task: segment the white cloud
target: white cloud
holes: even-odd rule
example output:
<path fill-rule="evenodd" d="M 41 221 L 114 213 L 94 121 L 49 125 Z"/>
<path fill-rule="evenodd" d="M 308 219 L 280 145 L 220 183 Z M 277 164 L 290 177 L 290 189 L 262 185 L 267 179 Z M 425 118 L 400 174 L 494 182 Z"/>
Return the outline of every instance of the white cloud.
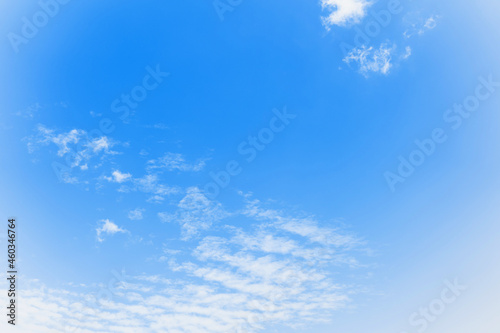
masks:
<path fill-rule="evenodd" d="M 122 183 L 131 180 L 132 176 L 130 173 L 123 173 L 118 170 L 114 170 L 112 173 L 112 177 L 103 177 L 107 180 L 111 182 Z"/>
<path fill-rule="evenodd" d="M 115 180 L 122 180 L 122 183 L 130 181 L 128 185 L 124 184 L 117 191 L 124 193 L 128 193 L 133 191 L 137 191 L 152 195 L 147 201 L 155 203 L 160 203 L 164 201 L 164 197 L 170 195 L 175 194 L 180 192 L 180 189 L 176 186 L 171 186 L 161 183 L 161 182 L 157 174 L 147 174 L 142 177 L 138 178 L 132 178 L 130 174 L 121 174 L 117 179 L 115 173 L 113 173 L 113 178 L 109 177 L 103 177 L 109 181 L 119 182 Z"/>
<path fill-rule="evenodd" d="M 100 226 L 96 229 L 97 238 L 99 242 L 103 242 L 104 240 L 103 236 L 106 234 L 109 235 L 113 235 L 117 233 L 128 233 L 128 231 L 123 229 L 119 227 L 114 223 L 108 219 L 103 220 L 99 221 Z"/>
<path fill-rule="evenodd" d="M 325 17 L 322 17 L 323 24 L 328 30 L 334 25 L 341 26 L 345 26 L 359 23 L 366 15 L 367 8 L 372 4 L 368 1 L 364 0 L 321 0 L 321 4 L 323 9 L 330 11 L 329 15 Z"/>
<path fill-rule="evenodd" d="M 76 185 L 74 184 L 79 184 L 80 182 L 77 177 L 71 175 L 70 173 L 64 171 L 60 173 L 60 177 L 62 182 L 67 184 L 71 184 Z"/>
<path fill-rule="evenodd" d="M 242 213 L 247 216 L 262 221 L 270 222 L 269 226 L 293 234 L 306 238 L 310 243 L 317 243 L 323 246 L 349 249 L 361 244 L 359 240 L 351 236 L 340 234 L 337 229 L 320 227 L 318 222 L 311 216 L 291 217 L 279 211 L 272 209 L 265 209 L 260 201 L 255 199 L 251 199 L 251 196 L 247 194 L 245 198 L 246 205 Z"/>
<path fill-rule="evenodd" d="M 410 46 L 406 46 L 405 51 L 405 52 L 402 56 L 403 59 L 407 59 L 411 56 L 412 52 L 412 50 Z"/>
<path fill-rule="evenodd" d="M 288 215 L 246 195 L 244 209 L 232 215 L 245 223 L 240 227 L 226 226 L 218 235 L 214 235 L 220 228 L 213 228 L 209 236 L 202 237 L 197 241 L 186 243 L 182 256 L 175 256 L 178 252 L 165 248 L 159 262 L 167 263 L 172 273 L 132 276 L 113 273 L 110 281 L 95 289 L 83 286 L 83 292 L 59 289 L 48 289 L 38 283 L 24 290 L 21 300 L 25 314 L 30 320 L 20 322 L 19 332 L 76 332 L 77 327 L 83 333 L 111 332 L 163 332 L 186 333 L 254 332 L 267 330 L 274 325 L 286 325 L 292 329 L 330 320 L 333 312 L 349 305 L 351 295 L 360 292 L 352 270 L 353 254 L 360 242 L 332 227 L 325 227 L 312 216 L 300 214 Z M 193 223 L 205 214 L 212 215 L 218 204 L 205 201 L 198 189 L 192 188 L 179 205 L 185 213 L 192 212 Z M 126 232 L 108 220 L 102 220 L 101 235 L 108 233 Z M 362 265 L 356 266 L 358 274 Z"/>
<path fill-rule="evenodd" d="M 129 219 L 132 220 L 142 220 L 143 218 L 143 214 L 145 210 L 140 208 L 136 208 L 136 209 L 129 211 L 128 216 Z"/>
<path fill-rule="evenodd" d="M 162 197 L 167 195 L 174 194 L 179 192 L 178 188 L 174 186 L 169 186 L 160 183 L 157 175 L 152 174 L 148 174 L 141 178 L 134 179 L 134 182 L 138 190 L 145 193 L 149 193 L 154 194 L 154 197 Z"/>
<path fill-rule="evenodd" d="M 422 35 L 426 32 L 435 28 L 436 28 L 438 20 L 442 17 L 438 15 L 432 15 L 426 18 L 422 18 L 419 13 L 410 13 L 403 19 L 408 27 L 403 33 L 404 37 L 409 38 L 415 35 Z"/>
<path fill-rule="evenodd" d="M 182 154 L 170 153 L 166 153 L 165 155 L 159 158 L 148 161 L 147 170 L 164 169 L 170 171 L 176 171 L 174 170 L 183 171 L 191 171 L 196 172 L 200 171 L 204 168 L 205 164 L 205 160 L 199 160 L 195 163 L 190 164 L 186 162 L 184 157 Z"/>
<path fill-rule="evenodd" d="M 47 146 L 51 144 L 56 145 L 58 149 L 57 154 L 60 158 L 69 155 L 71 163 L 68 166 L 72 168 L 84 165 L 94 157 L 99 157 L 103 158 L 104 156 L 118 154 L 110 149 L 118 143 L 105 136 L 91 139 L 86 131 L 79 129 L 73 129 L 67 132 L 58 133 L 54 130 L 48 128 L 40 124 L 37 127 L 35 135 L 27 138 L 29 152 L 32 153 L 41 146 Z M 82 170 L 86 170 L 88 167 L 83 166 Z"/>
<path fill-rule="evenodd" d="M 162 123 L 157 123 L 152 126 L 152 127 L 156 129 L 165 130 L 169 129 L 170 128 L 166 125 Z"/>
<path fill-rule="evenodd" d="M 370 47 L 363 46 L 352 49 L 343 60 L 347 64 L 355 63 L 358 67 L 358 71 L 366 77 L 370 72 L 379 73 L 386 75 L 388 74 L 392 66 L 391 62 L 393 53 L 397 47 L 394 45 L 390 46 L 384 43 L 377 49 Z"/>
<path fill-rule="evenodd" d="M 76 144 L 86 135 L 85 131 L 81 130 L 74 129 L 66 133 L 62 133 L 55 136 L 51 136 L 52 133 L 53 132 L 42 127 L 41 132 L 45 134 L 50 134 L 45 138 L 51 141 L 59 147 L 58 154 L 59 156 L 63 156 L 70 151 L 69 144 Z"/>
<path fill-rule="evenodd" d="M 33 119 L 38 112 L 42 109 L 42 107 L 39 103 L 35 103 L 22 110 L 18 111 L 14 113 L 17 117 L 18 116 L 28 119 Z"/>
<path fill-rule="evenodd" d="M 220 203 L 210 200 L 196 187 L 187 188 L 186 194 L 178 203 L 176 212 L 172 214 L 165 212 L 159 213 L 158 215 L 163 222 L 175 222 L 181 225 L 183 239 L 188 239 L 198 234 L 200 230 L 206 230 L 212 226 L 215 223 L 230 215 L 225 211 Z"/>
<path fill-rule="evenodd" d="M 109 153 L 109 148 L 113 146 L 113 143 L 107 137 L 103 136 L 104 137 L 97 138 L 93 140 L 92 140 L 88 143 L 88 147 L 93 150 L 94 154 L 99 152 L 104 151 Z"/>
<path fill-rule="evenodd" d="M 437 25 L 437 19 L 440 17 L 438 16 L 432 16 L 428 18 L 425 23 L 424 26 L 425 29 L 430 30 L 434 29 Z"/>
<path fill-rule="evenodd" d="M 147 199 L 147 202 L 157 203 L 161 203 L 163 202 L 165 198 L 161 196 L 157 195 L 154 195 Z"/>

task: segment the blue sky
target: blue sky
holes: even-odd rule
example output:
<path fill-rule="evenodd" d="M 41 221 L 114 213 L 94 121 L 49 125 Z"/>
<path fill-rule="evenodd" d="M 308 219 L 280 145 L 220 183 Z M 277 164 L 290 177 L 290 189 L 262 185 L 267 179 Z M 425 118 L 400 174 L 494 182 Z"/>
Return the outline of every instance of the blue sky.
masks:
<path fill-rule="evenodd" d="M 118 2 L 40 1 L 17 4 L 0 1 L 1 41 L 0 183 L 2 187 L 0 205 L 3 217 L 15 216 L 19 222 L 20 307 L 18 325 L 15 329 L 2 322 L 2 331 L 39 332 L 377 332 L 497 332 L 498 265 L 499 137 L 500 78 L 497 15 L 500 5 L 493 1 L 466 2 L 330 0 L 312 1 Z M 446 304 L 441 292 L 457 281 L 468 288 Z M 446 309 L 426 319 L 420 308 L 445 303 Z M 7 230 L 0 230 L 2 244 Z"/>

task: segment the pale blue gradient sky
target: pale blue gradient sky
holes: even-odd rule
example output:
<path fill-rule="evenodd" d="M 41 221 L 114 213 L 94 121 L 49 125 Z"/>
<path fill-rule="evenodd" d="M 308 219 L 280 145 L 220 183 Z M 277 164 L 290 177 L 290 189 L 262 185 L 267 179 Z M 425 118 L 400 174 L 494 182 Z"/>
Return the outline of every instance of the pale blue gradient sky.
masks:
<path fill-rule="evenodd" d="M 324 233 L 336 227 L 341 235 L 351 235 L 363 241 L 342 252 L 360 265 L 313 263 L 336 281 L 351 301 L 328 313 L 331 322 L 297 325 L 296 332 L 417 332 L 408 323 L 408 316 L 439 295 L 444 280 L 457 278 L 470 288 L 426 332 L 496 332 L 494 297 L 498 295 L 498 242 L 500 142 L 500 88 L 454 131 L 443 119 L 444 112 L 473 93 L 480 76 L 500 81 L 498 2 L 475 1 L 402 1 L 403 11 L 369 43 L 376 49 L 382 44 L 397 44 L 389 72 L 360 74 L 355 65 L 347 66 L 339 47 L 340 42 L 352 43 L 356 27 L 363 28 L 372 18 L 368 15 L 351 27 L 332 26 L 328 32 L 321 23 L 322 10 L 319 2 L 245 1 L 220 21 L 210 1 L 169 4 L 161 2 L 68 2 L 30 42 L 14 52 L 7 37 L 0 40 L 0 141 L 0 185 L 0 208 L 4 218 L 13 215 L 20 219 L 19 256 L 22 276 L 58 290 L 85 283 L 86 287 L 74 289 L 84 294 L 99 292 L 97 284 L 109 281 L 112 270 L 124 270 L 132 276 L 159 276 L 176 281 L 195 281 L 200 287 L 211 283 L 174 269 L 173 258 L 180 264 L 192 261 L 212 268 L 192 251 L 210 237 L 230 239 L 236 229 L 249 233 L 260 230 L 284 237 L 306 251 L 317 245 L 311 238 L 269 230 L 274 220 L 245 215 L 245 199 L 238 191 L 262 202 L 262 206 L 305 224 L 313 218 Z M 104 117 L 112 120 L 116 129 L 106 135 L 117 143 L 110 149 L 120 154 L 97 155 L 88 161 L 89 170 L 72 170 L 80 184 L 61 183 L 50 166 L 53 161 L 64 163 L 55 144 L 44 145 L 36 126 L 41 124 L 59 136 L 75 129 L 91 132 Z M 240 161 L 243 170 L 216 199 L 231 216 L 223 220 L 212 216 L 213 224 L 206 228 L 192 221 L 198 233 L 184 239 L 185 231 L 178 223 L 186 217 L 178 209 L 189 188 L 202 187 L 211 180 L 209 173 L 222 171 L 230 159 Z M 416 147 L 413 141 L 427 139 L 435 128 L 444 128 L 448 139 L 392 193 L 383 174 L 398 169 L 398 155 L 407 157 Z M 148 66 L 157 67 L 170 74 L 123 123 L 111 108 L 113 101 L 142 82 Z M 297 116 L 249 163 L 237 152 L 240 143 L 269 125 L 274 109 L 284 109 Z M 21 30 L 23 16 L 30 16 L 39 9 L 36 1 L 27 1 L 22 5 L 0 1 L 0 36 Z M 167 153 L 181 154 L 187 166 L 205 162 L 203 170 L 153 170 L 146 165 Z M 179 192 L 164 196 L 161 204 L 148 201 L 153 194 L 136 184 L 147 174 L 157 174 L 159 185 L 175 187 Z M 422 18 L 438 17 L 435 28 L 407 39 L 403 35 L 407 16 Z M 95 231 L 106 218 L 128 232 L 107 234 L 101 243 Z M 262 332 L 293 332 L 284 319 L 262 324 Z M 290 253 L 278 255 L 272 252 L 263 252 L 271 258 L 309 267 Z M 116 170 L 131 174 L 131 181 L 119 184 L 105 180 Z M 128 213 L 137 208 L 144 209 L 143 220 L 129 220 Z M 172 224 L 164 221 L 158 213 L 175 214 Z M 369 10 L 385 10 L 386 2 L 379 0 Z M 405 61 L 399 57 L 407 45 L 413 52 Z M 312 286 L 303 284 L 303 295 L 315 295 Z M 29 322 L 20 309 L 20 322 Z M 242 253 L 255 255 L 255 250 L 244 249 Z M 28 152 L 30 141 L 38 149 Z M 25 284 L 26 293 L 37 288 Z M 231 252 L 242 244 L 231 243 Z"/>

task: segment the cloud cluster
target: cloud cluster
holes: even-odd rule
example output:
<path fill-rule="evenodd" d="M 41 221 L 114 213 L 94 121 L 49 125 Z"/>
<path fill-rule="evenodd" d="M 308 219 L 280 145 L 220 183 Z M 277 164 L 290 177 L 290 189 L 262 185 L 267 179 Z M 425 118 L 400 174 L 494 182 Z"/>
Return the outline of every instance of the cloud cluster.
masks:
<path fill-rule="evenodd" d="M 53 167 L 59 179 L 65 183 L 76 184 L 80 183 L 79 179 L 72 173 L 73 169 L 78 167 L 79 171 L 85 171 L 89 170 L 89 163 L 93 160 L 98 160 L 93 166 L 97 168 L 102 165 L 102 162 L 106 157 L 119 154 L 117 151 L 111 149 L 120 143 L 106 136 L 93 137 L 83 129 L 73 129 L 67 132 L 57 132 L 56 130 L 48 128 L 43 125 L 39 124 L 36 128 L 35 134 L 26 138 L 28 150 L 31 154 L 42 147 L 53 146 L 57 147 L 57 156 L 64 159 L 57 163 L 58 168 Z"/>
<path fill-rule="evenodd" d="M 30 152 L 33 152 L 41 146 L 46 146 L 53 144 L 58 147 L 57 155 L 61 157 L 71 153 L 72 160 L 71 167 L 75 167 L 79 166 L 84 162 L 89 160 L 93 157 L 105 155 L 113 155 L 118 153 L 110 149 L 119 143 L 105 136 L 94 138 L 90 137 L 88 133 L 84 130 L 78 129 L 73 129 L 67 132 L 58 133 L 54 130 L 48 128 L 43 125 L 39 124 L 35 135 L 28 138 L 28 148 Z"/>
<path fill-rule="evenodd" d="M 412 50 L 410 46 L 406 46 L 404 52 L 398 52 L 397 47 L 395 44 L 390 45 L 386 43 L 382 43 L 378 48 L 364 46 L 353 48 L 343 59 L 344 62 L 349 65 L 353 64 L 359 73 L 366 77 L 368 77 L 370 73 L 376 73 L 384 75 L 388 75 L 393 67 L 394 66 L 407 59 L 411 56 Z"/>
<path fill-rule="evenodd" d="M 344 55 L 342 61 L 349 65 L 355 64 L 359 73 L 367 77 L 369 73 L 379 73 L 387 76 L 393 66 L 410 57 L 412 53 L 411 46 L 406 46 L 404 52 L 394 57 L 397 43 L 401 44 L 399 40 L 383 42 L 377 47 L 373 45 L 372 40 L 380 34 L 383 28 L 388 28 L 394 16 L 402 11 L 399 1 L 387 4 L 389 8 L 371 12 L 371 20 L 365 24 L 364 29 L 354 28 L 356 33 L 354 37 L 355 47 L 344 42 L 340 43 L 340 47 Z M 329 10 L 330 14 L 322 19 L 323 24 L 328 32 L 334 26 L 350 27 L 359 24 L 367 14 L 367 10 L 374 2 L 363 0 L 321 0 L 322 10 Z M 435 28 L 440 17 L 439 15 L 422 16 L 418 11 L 406 12 L 402 20 L 406 29 L 402 34 L 398 31 L 399 39 L 404 36 L 406 41 L 414 35 L 422 35 L 426 32 Z"/>
<path fill-rule="evenodd" d="M 390 46 L 384 43 L 380 45 L 378 49 L 373 48 L 372 46 L 369 47 L 363 46 L 352 49 L 343 60 L 347 64 L 355 63 L 357 66 L 360 73 L 366 76 L 370 72 L 387 75 L 392 66 L 391 59 L 396 48 L 395 44 Z"/>
<path fill-rule="evenodd" d="M 29 288 L 22 293 L 23 312 L 28 320 L 21 322 L 20 332 L 36 331 L 41 332 L 169 332 L 184 333 L 257 332 L 275 324 L 304 328 L 308 324 L 328 321 L 333 311 L 349 306 L 351 295 L 359 292 L 342 274 L 345 269 L 358 270 L 363 268 L 354 257 L 361 244 L 358 239 L 331 226 L 324 226 L 311 215 L 293 216 L 269 207 L 248 195 L 244 195 L 244 206 L 234 214 L 245 218 L 248 224 L 243 226 L 226 225 L 209 231 L 210 235 L 201 235 L 182 251 L 166 251 L 164 260 L 159 261 L 167 266 L 165 275 L 151 275 L 143 274 L 113 279 L 99 288 L 85 287 L 81 290 Z M 187 223 L 194 223 L 205 214 L 220 217 L 221 211 L 217 203 L 210 204 L 203 199 L 196 188 L 192 188 L 178 206 L 193 213 Z M 101 220 L 97 237 L 127 232 L 109 220 Z"/>

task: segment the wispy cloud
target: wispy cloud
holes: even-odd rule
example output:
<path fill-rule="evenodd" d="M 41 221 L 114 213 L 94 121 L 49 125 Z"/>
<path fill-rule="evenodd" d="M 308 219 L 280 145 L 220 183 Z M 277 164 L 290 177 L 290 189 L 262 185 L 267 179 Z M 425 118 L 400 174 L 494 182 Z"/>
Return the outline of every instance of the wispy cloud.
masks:
<path fill-rule="evenodd" d="M 32 288 L 23 293 L 24 312 L 32 318 L 30 325 L 37 325 L 37 331 L 72 331 L 77 327 L 88 333 L 110 330 L 117 332 L 170 332 L 187 333 L 254 332 L 261 331 L 274 324 L 285 325 L 292 328 L 303 327 L 312 323 L 329 321 L 333 311 L 344 308 L 352 302 L 352 296 L 361 291 L 353 280 L 353 272 L 363 269 L 355 256 L 362 243 L 356 238 L 330 226 L 324 226 L 312 216 L 304 214 L 296 215 L 272 208 L 248 195 L 243 195 L 243 208 L 232 215 L 240 218 L 245 217 L 246 225 L 238 227 L 227 225 L 186 244 L 192 244 L 181 256 L 176 256 L 179 251 L 165 250 L 160 262 L 165 263 L 172 274 L 127 276 L 122 280 L 107 284 L 105 292 L 95 290 L 94 294 L 107 296 L 97 300 L 89 291 L 78 293 L 65 290 L 47 290 L 43 288 Z M 178 205 L 191 214 L 193 224 L 206 214 L 211 215 L 209 207 L 219 206 L 215 201 L 211 204 L 204 199 L 196 188 L 192 188 Z M 102 220 L 101 234 L 108 233 L 127 232 L 108 220 Z"/>
<path fill-rule="evenodd" d="M 360 73 L 366 76 L 371 72 L 374 73 L 388 74 L 392 66 L 391 59 L 396 47 L 395 45 L 390 45 L 383 43 L 377 50 L 371 46 L 369 47 L 363 46 L 352 49 L 343 60 L 347 64 L 355 63 L 357 66 Z"/>
<path fill-rule="evenodd" d="M 134 179 L 133 181 L 137 189 L 142 192 L 149 193 L 160 196 L 164 196 L 176 193 L 180 192 L 179 191 L 178 187 L 174 186 L 170 186 L 160 183 L 158 176 L 154 174 L 148 174 L 140 178 Z"/>
<path fill-rule="evenodd" d="M 148 161 L 147 169 L 150 170 L 155 170 L 155 169 L 171 171 L 191 171 L 196 172 L 200 171 L 204 168 L 205 164 L 205 160 L 199 160 L 194 163 L 187 163 L 183 155 L 176 153 L 166 153 L 165 155 L 157 159 L 153 159 Z"/>
<path fill-rule="evenodd" d="M 97 239 L 100 243 L 104 241 L 104 235 L 113 235 L 117 233 L 128 233 L 128 231 L 123 229 L 119 227 L 113 222 L 108 219 L 106 219 L 99 221 L 99 225 L 96 229 Z"/>
<path fill-rule="evenodd" d="M 229 213 L 223 209 L 221 204 L 210 200 L 196 187 L 187 188 L 186 195 L 178 202 L 176 211 L 174 213 L 162 212 L 158 214 L 158 215 L 163 222 L 174 222 L 181 225 L 182 235 L 183 239 L 188 239 L 198 234 L 200 230 L 207 230 L 215 223 L 229 216 Z"/>
<path fill-rule="evenodd" d="M 129 211 L 128 216 L 129 219 L 132 220 L 142 220 L 143 218 L 143 214 L 145 210 L 146 209 L 137 208 L 136 209 Z"/>
<path fill-rule="evenodd" d="M 166 196 L 167 196 L 179 193 L 182 190 L 177 186 L 171 186 L 162 182 L 157 174 L 147 174 L 138 178 L 133 177 L 129 174 L 121 174 L 117 180 L 123 180 L 122 185 L 118 188 L 118 192 L 124 193 L 135 192 L 140 192 L 151 195 L 147 201 L 157 203 L 162 203 Z M 113 178 L 109 177 L 103 177 L 106 179 L 116 182 L 114 172 L 113 174 Z"/>
<path fill-rule="evenodd" d="M 163 123 L 156 123 L 152 125 L 146 125 L 143 127 L 147 128 L 151 128 L 161 130 L 166 130 L 170 129 L 170 127 Z"/>
<path fill-rule="evenodd" d="M 162 196 L 158 195 L 154 195 L 150 197 L 147 200 L 147 202 L 159 204 L 163 202 L 166 199 Z"/>
<path fill-rule="evenodd" d="M 22 117 L 26 119 L 33 119 L 38 112 L 42 109 L 42 107 L 39 103 L 35 103 L 31 105 L 22 110 L 20 110 L 14 113 L 14 115 Z"/>
<path fill-rule="evenodd" d="M 94 111 L 90 110 L 92 111 L 89 112 L 92 118 L 101 117 L 102 115 L 102 113 L 98 113 Z"/>
<path fill-rule="evenodd" d="M 352 49 L 343 60 L 348 65 L 354 64 L 356 67 L 358 72 L 367 78 L 370 73 L 376 73 L 384 75 L 388 75 L 393 67 L 393 66 L 397 65 L 402 61 L 407 59 L 412 55 L 412 50 L 410 46 L 406 46 L 403 52 L 398 52 L 396 44 L 386 43 L 382 43 L 378 48 L 363 46 Z"/>
<path fill-rule="evenodd" d="M 71 175 L 71 173 L 63 171 L 63 172 L 60 173 L 61 180 L 63 183 L 76 185 L 77 184 L 83 183 L 87 183 L 86 181 L 82 181 L 78 179 L 78 177 Z"/>
<path fill-rule="evenodd" d="M 323 24 L 327 30 L 330 30 L 332 26 L 336 25 L 339 26 L 346 26 L 358 23 L 366 16 L 367 8 L 372 4 L 368 1 L 364 0 L 321 0 L 322 8 L 330 12 L 326 17 L 322 17 Z"/>
<path fill-rule="evenodd" d="M 412 50 L 410 46 L 406 46 L 405 51 L 406 52 L 402 55 L 402 59 L 407 59 L 411 56 L 412 52 Z"/>
<path fill-rule="evenodd" d="M 323 249 L 328 249 L 329 252 L 334 253 L 339 249 L 349 250 L 362 244 L 361 240 L 349 235 L 340 233 L 338 229 L 321 227 L 313 216 L 309 216 L 293 217 L 274 209 L 264 208 L 262 203 L 258 199 L 253 199 L 249 194 L 244 195 L 246 204 L 241 213 L 258 221 L 264 221 L 268 227 L 277 230 L 305 238 L 309 243 L 319 245 Z M 296 249 L 291 242 L 287 244 L 291 254 Z M 259 246 L 264 246 L 266 237 L 258 237 L 262 240 Z M 272 239 L 267 239 L 267 241 L 272 241 Z M 331 250 L 336 247 L 337 250 Z"/>
<path fill-rule="evenodd" d="M 110 148 L 116 144 L 112 142 L 108 137 L 104 136 L 88 141 L 87 147 L 91 149 L 94 153 L 104 152 L 110 154 L 114 154 L 114 152 L 110 151 Z"/>
<path fill-rule="evenodd" d="M 43 125 L 39 124 L 36 129 L 36 134 L 30 137 L 26 138 L 29 152 L 31 153 L 43 146 L 48 146 L 52 144 L 58 147 L 57 154 L 61 158 L 71 153 L 71 162 L 69 166 L 72 168 L 80 166 L 84 164 L 94 157 L 110 155 L 116 155 L 116 151 L 110 149 L 119 143 L 105 136 L 95 138 L 91 138 L 85 130 L 79 129 L 73 129 L 67 132 L 58 133 L 54 130 L 48 128 Z M 82 168 L 84 171 L 86 168 Z"/>
<path fill-rule="evenodd" d="M 405 16 L 404 20 L 408 28 L 403 33 L 404 37 L 409 38 L 416 35 L 422 35 L 426 32 L 435 28 L 436 28 L 438 20 L 442 17 L 438 15 L 432 15 L 424 19 L 420 14 L 416 13 L 411 13 Z"/>

